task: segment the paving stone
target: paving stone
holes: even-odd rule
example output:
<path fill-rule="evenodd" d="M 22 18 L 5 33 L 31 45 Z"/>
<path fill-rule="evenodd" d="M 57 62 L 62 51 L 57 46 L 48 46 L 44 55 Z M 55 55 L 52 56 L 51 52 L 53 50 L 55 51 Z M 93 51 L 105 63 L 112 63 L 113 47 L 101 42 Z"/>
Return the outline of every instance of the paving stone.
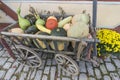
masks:
<path fill-rule="evenodd" d="M 90 62 L 86 62 L 87 69 L 89 76 L 94 76 L 94 73 L 92 65 Z"/>
<path fill-rule="evenodd" d="M 44 70 L 44 74 L 49 74 L 50 70 L 50 67 L 48 66 L 46 66 Z"/>
<path fill-rule="evenodd" d="M 113 55 L 111 55 L 111 58 L 113 58 L 117 59 L 117 57 Z"/>
<path fill-rule="evenodd" d="M 18 77 L 14 76 L 10 79 L 13 80 L 17 80 L 17 78 Z"/>
<path fill-rule="evenodd" d="M 23 65 L 21 63 L 20 65 L 16 71 L 15 73 L 20 73 L 22 71 L 23 67 Z"/>
<path fill-rule="evenodd" d="M 120 70 L 119 68 L 118 73 L 120 76 Z"/>
<path fill-rule="evenodd" d="M 16 69 L 17 68 L 10 68 L 7 72 L 4 79 L 6 80 L 10 80 L 10 79 L 14 73 Z"/>
<path fill-rule="evenodd" d="M 46 65 L 50 66 L 52 62 L 51 59 L 47 59 Z"/>
<path fill-rule="evenodd" d="M 50 80 L 54 80 L 55 79 L 56 67 L 52 66 L 54 67 L 51 67 L 51 69 L 50 72 L 51 70 L 50 75 Z"/>
<path fill-rule="evenodd" d="M 22 73 L 20 77 L 20 80 L 26 80 L 27 73 Z"/>
<path fill-rule="evenodd" d="M 31 79 L 30 77 L 31 80 L 35 77 L 36 71 L 36 70 L 35 68 L 31 75 Z"/>
<path fill-rule="evenodd" d="M 28 72 L 29 71 L 29 67 L 27 66 L 25 66 L 23 70 L 23 71 Z"/>
<path fill-rule="evenodd" d="M 110 73 L 111 78 L 114 80 L 120 80 L 120 78 L 118 74 L 116 73 Z"/>
<path fill-rule="evenodd" d="M 105 80 L 111 80 L 110 76 L 106 75 L 102 78 Z"/>
<path fill-rule="evenodd" d="M 95 68 L 95 72 L 97 79 L 103 78 L 102 77 L 101 73 L 99 69 Z"/>
<path fill-rule="evenodd" d="M 54 60 L 56 59 L 52 59 L 52 65 L 57 65 L 56 61 Z"/>
<path fill-rule="evenodd" d="M 48 80 L 48 79 L 47 75 L 43 75 L 42 80 Z"/>
<path fill-rule="evenodd" d="M 115 66 L 111 63 L 106 63 L 107 70 L 110 71 L 115 71 Z"/>
<path fill-rule="evenodd" d="M 40 68 L 38 68 L 43 70 L 45 66 L 46 61 L 44 60 L 42 60 L 42 64 Z"/>
<path fill-rule="evenodd" d="M 3 67 L 5 69 L 9 69 L 12 64 L 13 63 L 8 62 L 7 61 Z"/>
<path fill-rule="evenodd" d="M 7 53 L 9 52 L 5 52 L 2 56 L 3 57 L 9 57 L 11 56 Z"/>
<path fill-rule="evenodd" d="M 35 79 L 33 80 L 40 80 L 42 76 L 42 72 L 43 71 L 39 70 L 36 72 Z"/>
<path fill-rule="evenodd" d="M 16 61 L 15 61 L 12 66 L 14 68 L 18 67 L 19 63 Z"/>
<path fill-rule="evenodd" d="M 1 70 L 0 71 L 0 78 L 1 80 L 4 76 L 6 72 L 7 71 Z"/>
<path fill-rule="evenodd" d="M 0 57 L 0 66 L 4 65 L 8 58 L 4 58 Z"/>
<path fill-rule="evenodd" d="M 118 68 L 120 68 L 120 60 L 116 59 L 112 59 L 117 67 Z"/>
<path fill-rule="evenodd" d="M 72 80 L 78 80 L 78 76 L 72 76 Z"/>
<path fill-rule="evenodd" d="M 100 63 L 103 63 L 104 62 L 103 59 L 100 59 Z"/>
<path fill-rule="evenodd" d="M 88 80 L 87 76 L 88 75 L 81 73 L 79 77 L 79 80 Z"/>
<path fill-rule="evenodd" d="M 63 77 L 62 80 L 72 80 L 69 78 Z"/>
<path fill-rule="evenodd" d="M 90 76 L 94 76 L 94 73 L 93 68 L 87 68 L 88 72 L 89 77 Z"/>
<path fill-rule="evenodd" d="M 14 62 L 14 59 L 13 58 L 9 58 L 8 61 L 10 62 Z"/>
<path fill-rule="evenodd" d="M 86 62 L 87 69 L 88 68 L 93 68 L 92 63 L 88 62 Z"/>
<path fill-rule="evenodd" d="M 58 77 L 62 76 L 61 75 L 62 70 L 61 72 L 62 69 L 59 67 L 61 66 L 57 66 L 58 73 Z"/>
<path fill-rule="evenodd" d="M 80 72 L 86 72 L 86 68 L 85 63 L 84 61 L 80 61 L 79 64 L 80 68 Z"/>
<path fill-rule="evenodd" d="M 106 57 L 108 58 L 104 59 L 105 62 L 111 62 L 111 58 L 110 57 Z"/>
<path fill-rule="evenodd" d="M 3 49 L 1 52 L 0 50 L 0 55 L 1 57 L 4 53 Z"/>
<path fill-rule="evenodd" d="M 100 68 L 103 74 L 107 74 L 108 73 L 105 67 L 106 66 L 102 64 L 101 66 L 100 64 Z"/>

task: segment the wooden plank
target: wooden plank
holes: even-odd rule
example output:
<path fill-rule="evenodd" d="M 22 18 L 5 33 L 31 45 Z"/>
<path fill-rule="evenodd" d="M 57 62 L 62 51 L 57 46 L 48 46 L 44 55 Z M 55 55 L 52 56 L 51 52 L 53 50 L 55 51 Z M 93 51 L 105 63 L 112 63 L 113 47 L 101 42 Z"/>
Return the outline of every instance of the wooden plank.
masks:
<path fill-rule="evenodd" d="M 0 9 L 3 11 L 13 19 L 16 21 L 18 20 L 17 15 L 14 11 L 5 4 L 0 0 Z"/>
<path fill-rule="evenodd" d="M 0 23 L 0 31 L 3 31 L 1 30 L 12 23 Z"/>

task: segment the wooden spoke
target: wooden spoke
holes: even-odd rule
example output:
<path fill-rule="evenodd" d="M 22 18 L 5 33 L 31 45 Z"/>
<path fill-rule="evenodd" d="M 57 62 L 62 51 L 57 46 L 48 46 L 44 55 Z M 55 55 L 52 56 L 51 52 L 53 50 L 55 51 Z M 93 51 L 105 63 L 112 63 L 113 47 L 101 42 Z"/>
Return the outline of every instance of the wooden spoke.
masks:
<path fill-rule="evenodd" d="M 35 51 L 31 50 L 30 48 L 21 45 L 15 45 L 15 47 L 12 47 L 12 49 L 17 61 L 20 62 L 21 64 L 29 66 L 29 67 L 40 67 L 42 63 L 42 61 L 41 59 Z M 15 48 L 16 47 L 16 48 Z"/>
<path fill-rule="evenodd" d="M 56 54 L 55 59 L 58 65 L 66 72 L 72 75 L 78 75 L 79 73 L 79 68 L 76 62 L 71 58 L 63 54 Z"/>

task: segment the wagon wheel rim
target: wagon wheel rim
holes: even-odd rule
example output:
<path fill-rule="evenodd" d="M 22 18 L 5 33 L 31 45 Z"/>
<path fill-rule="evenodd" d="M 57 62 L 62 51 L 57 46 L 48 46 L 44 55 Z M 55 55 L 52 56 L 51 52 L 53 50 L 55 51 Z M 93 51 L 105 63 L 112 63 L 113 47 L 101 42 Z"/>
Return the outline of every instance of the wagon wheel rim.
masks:
<path fill-rule="evenodd" d="M 14 47 L 12 47 L 12 50 L 14 54 L 17 61 L 24 65 L 31 67 L 40 67 L 42 63 L 42 60 L 41 59 L 36 52 L 27 47 L 21 45 L 17 45 Z"/>
<path fill-rule="evenodd" d="M 72 75 L 78 75 L 79 73 L 79 68 L 76 62 L 71 58 L 65 55 L 61 54 L 56 54 L 55 58 L 56 62 L 62 69 L 64 71 Z"/>

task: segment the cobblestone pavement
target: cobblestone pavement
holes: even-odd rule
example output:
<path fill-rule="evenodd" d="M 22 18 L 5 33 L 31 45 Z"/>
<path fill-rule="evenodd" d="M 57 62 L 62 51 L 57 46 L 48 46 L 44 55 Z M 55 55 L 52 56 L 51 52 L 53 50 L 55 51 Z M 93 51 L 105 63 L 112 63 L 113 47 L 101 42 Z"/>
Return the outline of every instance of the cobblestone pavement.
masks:
<path fill-rule="evenodd" d="M 43 54 L 42 57 L 43 63 L 41 67 L 36 69 L 30 68 L 26 66 L 24 66 L 11 58 L 6 51 L 5 54 L 2 50 L 0 53 L 0 80 L 120 80 L 120 58 L 118 58 L 115 56 L 111 56 L 111 57 L 104 60 L 101 59 L 100 61 L 100 65 L 99 67 L 95 67 L 92 63 L 83 61 L 79 61 L 80 74 L 77 76 L 72 76 L 68 74 L 61 70 L 59 66 L 58 67 L 54 59 L 52 54 Z"/>

